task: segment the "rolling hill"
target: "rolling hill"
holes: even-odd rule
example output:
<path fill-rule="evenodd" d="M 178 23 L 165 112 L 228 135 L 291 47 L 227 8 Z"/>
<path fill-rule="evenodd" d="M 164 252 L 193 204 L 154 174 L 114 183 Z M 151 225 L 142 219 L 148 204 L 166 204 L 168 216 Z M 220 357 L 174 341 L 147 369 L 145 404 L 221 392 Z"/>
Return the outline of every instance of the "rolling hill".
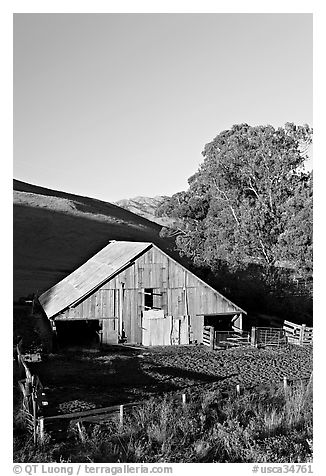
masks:
<path fill-rule="evenodd" d="M 116 205 L 130 211 L 158 224 L 164 226 L 169 226 L 173 224 L 174 220 L 170 218 L 162 217 L 156 217 L 156 210 L 157 208 L 162 202 L 167 197 L 163 196 L 149 197 L 139 196 L 129 199 L 125 199 L 115 202 Z"/>
<path fill-rule="evenodd" d="M 13 293 L 14 299 L 33 293 L 39 294 L 69 274 L 107 244 L 111 240 L 151 241 L 167 251 L 173 249 L 173 242 L 159 237 L 161 226 L 114 204 L 95 199 L 53 190 L 14 180 L 14 195 L 13 212 L 14 234 L 14 282 Z"/>

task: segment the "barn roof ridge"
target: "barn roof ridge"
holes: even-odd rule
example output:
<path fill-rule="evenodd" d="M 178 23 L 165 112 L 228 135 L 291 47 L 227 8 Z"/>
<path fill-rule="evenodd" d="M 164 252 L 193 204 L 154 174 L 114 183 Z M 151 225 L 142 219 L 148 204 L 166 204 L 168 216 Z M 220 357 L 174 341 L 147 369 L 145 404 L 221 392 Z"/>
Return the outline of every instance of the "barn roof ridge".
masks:
<path fill-rule="evenodd" d="M 71 273 L 39 296 L 39 301 L 43 308 L 48 318 L 53 317 L 68 308 L 78 303 L 120 272 L 127 266 L 134 261 L 151 247 L 154 247 L 201 282 L 203 284 L 212 290 L 232 306 L 236 308 L 237 312 L 247 313 L 232 302 L 184 266 L 169 255 L 153 242 L 138 242 L 118 240 L 111 240 L 108 244 Z"/>

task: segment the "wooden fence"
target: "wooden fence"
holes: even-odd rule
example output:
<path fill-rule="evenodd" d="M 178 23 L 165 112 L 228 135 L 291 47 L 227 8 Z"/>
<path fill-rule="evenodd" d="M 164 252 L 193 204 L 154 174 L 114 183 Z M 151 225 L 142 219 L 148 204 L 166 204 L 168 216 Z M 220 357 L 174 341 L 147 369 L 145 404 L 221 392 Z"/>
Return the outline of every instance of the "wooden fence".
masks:
<path fill-rule="evenodd" d="M 37 375 L 33 375 L 27 365 L 20 348 L 21 342 L 16 346 L 17 354 L 17 358 L 20 374 L 22 378 L 18 381 L 19 389 L 21 390 L 23 398 L 22 401 L 22 411 L 27 429 L 33 434 L 34 443 L 36 444 L 39 421 L 39 415 L 41 414 L 43 405 L 46 404 L 45 399 L 45 394 L 43 390 L 43 386 Z"/>
<path fill-rule="evenodd" d="M 223 349 L 231 347 L 239 347 L 245 345 L 250 345 L 250 334 L 245 331 L 216 331 L 213 326 L 205 326 L 203 330 L 203 344 L 210 347 L 212 349 Z"/>
<path fill-rule="evenodd" d="M 305 325 L 299 325 L 285 320 L 283 327 L 251 327 L 251 333 L 244 331 L 216 331 L 213 326 L 205 326 L 203 330 L 203 344 L 213 349 L 222 349 L 247 345 L 258 347 L 279 346 L 287 344 L 308 345 L 313 343 L 313 328 Z"/>
<path fill-rule="evenodd" d="M 16 346 L 17 354 L 17 358 L 20 375 L 25 377 L 18 380 L 18 385 L 23 397 L 22 402 L 22 410 L 25 423 L 27 429 L 33 436 L 35 446 L 39 441 L 43 441 L 45 433 L 45 426 L 52 422 L 59 420 L 76 420 L 76 425 L 82 440 L 83 436 L 83 430 L 81 426 L 83 422 L 98 422 L 104 420 L 108 420 L 119 413 L 120 424 L 123 424 L 124 413 L 129 410 L 137 406 L 144 404 L 144 402 L 138 402 L 95 409 L 80 412 L 76 412 L 45 417 L 43 414 L 43 407 L 46 403 L 43 387 L 38 376 L 32 374 L 21 351 L 21 342 Z M 185 394 L 181 399 L 185 403 Z"/>
<path fill-rule="evenodd" d="M 265 327 L 252 327 L 251 332 L 251 345 L 256 347 L 277 346 L 283 345 L 287 343 L 287 340 L 285 330 L 281 328 Z"/>
<path fill-rule="evenodd" d="M 203 344 L 213 349 L 214 347 L 214 327 L 210 326 L 204 326 L 203 331 Z"/>
<path fill-rule="evenodd" d="M 64 414 L 60 414 L 47 417 L 42 416 L 38 418 L 38 435 L 41 442 L 44 438 L 45 432 L 48 425 L 54 422 L 65 420 L 73 421 L 78 431 L 80 438 L 84 439 L 83 423 L 98 423 L 102 421 L 108 421 L 119 418 L 119 424 L 122 428 L 125 416 L 130 410 L 148 403 L 145 401 L 140 401 L 138 402 L 134 402 L 88 410 L 79 412 L 75 412 Z M 185 406 L 187 402 L 186 394 L 182 394 L 181 397 L 182 405 Z M 180 395 L 173 399 L 180 401 Z"/>
<path fill-rule="evenodd" d="M 284 321 L 283 329 L 284 329 L 287 340 L 288 343 L 300 345 L 308 345 L 313 343 L 313 327 L 308 327 L 304 324 L 300 325 L 287 321 Z"/>

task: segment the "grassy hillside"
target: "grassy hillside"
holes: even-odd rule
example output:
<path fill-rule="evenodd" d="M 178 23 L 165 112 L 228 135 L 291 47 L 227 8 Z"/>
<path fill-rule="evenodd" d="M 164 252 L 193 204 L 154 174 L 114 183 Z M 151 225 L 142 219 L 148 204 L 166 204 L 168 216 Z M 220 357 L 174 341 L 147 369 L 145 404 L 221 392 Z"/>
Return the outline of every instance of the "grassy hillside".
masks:
<path fill-rule="evenodd" d="M 149 197 L 138 196 L 130 199 L 124 199 L 117 202 L 116 201 L 116 205 L 132 212 L 158 224 L 164 226 L 170 226 L 174 221 L 173 219 L 164 217 L 156 217 L 156 211 L 157 207 L 163 202 L 166 197 L 163 196 Z"/>
<path fill-rule="evenodd" d="M 41 293 L 74 270 L 107 244 L 109 240 L 151 241 L 166 249 L 170 248 L 169 243 L 159 237 L 161 226 L 116 205 L 98 200 L 44 188 L 14 180 L 14 202 L 13 211 L 14 233 L 14 299 L 36 292 Z"/>

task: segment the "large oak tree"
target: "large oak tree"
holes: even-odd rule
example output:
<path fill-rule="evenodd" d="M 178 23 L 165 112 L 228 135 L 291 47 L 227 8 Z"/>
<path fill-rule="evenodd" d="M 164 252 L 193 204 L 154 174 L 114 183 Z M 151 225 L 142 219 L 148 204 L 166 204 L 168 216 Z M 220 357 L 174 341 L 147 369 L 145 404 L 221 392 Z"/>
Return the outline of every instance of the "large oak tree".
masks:
<path fill-rule="evenodd" d="M 214 140 L 206 145 L 203 152 L 204 160 L 199 169 L 188 181 L 189 185 L 188 190 L 174 195 L 165 201 L 158 210 L 159 215 L 171 216 L 177 219 L 174 229 L 168 232 L 175 234 L 179 250 L 193 260 L 196 265 L 207 266 L 216 271 L 226 264 L 229 269 L 241 269 L 253 264 L 261 266 L 268 271 L 281 267 L 291 267 L 306 276 L 312 272 L 312 174 L 304 170 L 304 164 L 308 157 L 307 151 L 312 141 L 312 130 L 308 125 L 298 126 L 288 122 L 284 127 L 237 125 L 217 135 Z"/>

